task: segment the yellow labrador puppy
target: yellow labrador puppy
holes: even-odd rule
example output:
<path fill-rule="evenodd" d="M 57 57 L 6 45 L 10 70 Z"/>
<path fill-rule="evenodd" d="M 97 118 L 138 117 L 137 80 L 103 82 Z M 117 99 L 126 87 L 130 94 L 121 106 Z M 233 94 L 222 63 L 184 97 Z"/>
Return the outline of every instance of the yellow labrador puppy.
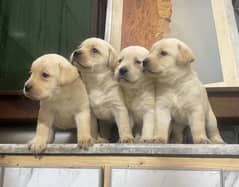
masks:
<path fill-rule="evenodd" d="M 130 116 L 133 121 L 135 134 L 137 141 L 140 136 L 139 142 L 153 142 L 154 120 L 155 94 L 153 80 L 145 75 L 143 72 L 143 61 L 149 53 L 147 49 L 139 46 L 131 46 L 126 48 L 125 48 L 119 53 L 117 61 L 117 66 L 115 70 L 115 77 L 121 85 L 123 92 L 126 104 L 129 111 Z"/>
<path fill-rule="evenodd" d="M 93 144 L 93 139 L 91 134 L 90 117 L 90 111 L 89 102 L 85 86 L 79 76 L 77 69 L 72 65 L 62 56 L 55 54 L 46 54 L 36 59 L 31 66 L 30 78 L 26 82 L 24 88 L 24 94 L 28 97 L 35 100 L 40 100 L 40 108 L 38 116 L 36 135 L 29 143 L 30 150 L 35 153 L 39 153 L 45 149 L 47 144 L 54 140 L 53 126 L 65 129 L 77 127 L 77 137 L 79 146 L 84 148 Z M 98 133 L 92 128 L 95 132 L 93 133 Z"/>
<path fill-rule="evenodd" d="M 127 109 L 123 100 L 122 92 L 117 82 L 114 78 L 113 74 L 113 70 L 114 62 L 116 57 L 116 53 L 114 49 L 110 44 L 103 40 L 98 38 L 89 38 L 82 42 L 80 46 L 72 53 L 71 57 L 71 61 L 78 69 L 86 86 L 89 96 L 90 104 L 96 118 L 106 121 L 112 122 L 116 122 L 119 132 L 120 142 L 125 143 L 129 143 L 133 141 L 133 138 L 129 121 L 128 113 Z"/>
<path fill-rule="evenodd" d="M 191 64 L 194 60 L 194 56 L 192 50 L 183 42 L 177 39 L 171 38 L 163 39 L 157 42 L 153 45 L 147 58 L 143 61 L 143 65 L 146 72 L 156 79 L 156 122 L 155 141 L 159 143 L 167 143 L 170 130 L 170 123 L 172 123 L 174 131 L 174 134 L 178 134 L 177 140 L 182 142 L 182 135 L 181 131 L 184 129 L 184 125 L 189 125 L 192 135 L 193 141 L 195 144 L 206 143 L 224 143 L 219 133 L 216 118 L 210 106 L 205 88 L 201 83 L 196 74 L 192 69 Z"/>

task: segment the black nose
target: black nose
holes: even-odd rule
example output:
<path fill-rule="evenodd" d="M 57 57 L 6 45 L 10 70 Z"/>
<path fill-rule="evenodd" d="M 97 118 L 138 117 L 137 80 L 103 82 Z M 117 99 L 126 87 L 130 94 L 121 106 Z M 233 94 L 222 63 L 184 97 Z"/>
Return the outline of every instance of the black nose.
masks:
<path fill-rule="evenodd" d="M 146 67 L 149 63 L 149 58 L 148 60 L 147 58 L 143 60 L 143 67 Z"/>
<path fill-rule="evenodd" d="M 120 75 L 125 75 L 128 71 L 129 70 L 125 67 L 121 67 L 119 70 Z"/>
<path fill-rule="evenodd" d="M 81 54 L 81 52 L 80 51 L 76 51 L 73 53 L 73 57 L 76 58 L 80 56 Z"/>
<path fill-rule="evenodd" d="M 24 88 L 26 92 L 29 92 L 32 88 L 32 86 L 28 84 L 27 85 L 26 84 Z"/>

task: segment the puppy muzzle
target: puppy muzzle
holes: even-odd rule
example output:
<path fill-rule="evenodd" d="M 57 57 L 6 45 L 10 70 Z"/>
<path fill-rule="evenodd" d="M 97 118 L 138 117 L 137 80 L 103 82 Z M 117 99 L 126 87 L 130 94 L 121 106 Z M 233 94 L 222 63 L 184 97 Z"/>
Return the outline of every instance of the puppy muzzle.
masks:
<path fill-rule="evenodd" d="M 143 67 L 146 68 L 150 62 L 148 58 L 147 58 L 143 60 Z"/>
<path fill-rule="evenodd" d="M 24 87 L 24 92 L 29 93 L 32 89 L 32 85 L 28 84 L 27 83 Z"/>
<path fill-rule="evenodd" d="M 80 63 L 80 58 L 82 54 L 82 52 L 80 51 L 74 51 L 71 56 L 70 59 L 71 64 L 78 63 L 76 64 L 80 64 L 79 61 Z"/>
<path fill-rule="evenodd" d="M 126 75 L 128 73 L 128 69 L 125 67 L 121 67 L 119 70 L 119 74 L 122 76 Z"/>

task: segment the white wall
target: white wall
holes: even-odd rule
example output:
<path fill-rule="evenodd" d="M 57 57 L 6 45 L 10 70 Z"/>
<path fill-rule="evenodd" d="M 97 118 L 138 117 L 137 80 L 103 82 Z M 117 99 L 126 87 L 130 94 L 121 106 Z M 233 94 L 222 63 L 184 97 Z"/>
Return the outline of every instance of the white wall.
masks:
<path fill-rule="evenodd" d="M 194 52 L 196 56 L 196 60 L 193 65 L 196 72 L 198 72 L 199 78 L 205 83 L 222 82 L 222 75 L 220 61 L 219 52 L 218 48 L 215 28 L 212 11 L 211 4 L 211 0 L 172 0 L 173 4 L 173 12 L 171 26 L 171 32 L 170 36 L 173 36 L 179 38 L 190 46 Z"/>

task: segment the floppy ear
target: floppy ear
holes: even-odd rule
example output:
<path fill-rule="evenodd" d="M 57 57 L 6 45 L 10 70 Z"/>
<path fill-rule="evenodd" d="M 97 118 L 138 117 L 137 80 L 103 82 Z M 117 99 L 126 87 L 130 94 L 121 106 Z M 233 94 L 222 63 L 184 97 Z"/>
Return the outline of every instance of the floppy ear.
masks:
<path fill-rule="evenodd" d="M 115 49 L 111 46 L 109 46 L 108 60 L 107 65 L 114 71 L 116 67 L 117 63 L 116 61 L 117 61 L 116 53 Z"/>
<path fill-rule="evenodd" d="M 79 76 L 79 72 L 78 74 L 77 68 L 70 64 L 70 62 L 64 61 L 65 62 L 60 62 L 59 65 L 60 72 L 59 75 L 59 81 L 61 85 L 69 84 L 70 83 L 77 79 Z"/>
<path fill-rule="evenodd" d="M 180 44 L 179 42 L 178 47 L 179 53 L 177 57 L 177 62 L 183 64 L 192 63 L 195 59 L 195 57 L 192 51 L 189 47 L 184 44 Z"/>

